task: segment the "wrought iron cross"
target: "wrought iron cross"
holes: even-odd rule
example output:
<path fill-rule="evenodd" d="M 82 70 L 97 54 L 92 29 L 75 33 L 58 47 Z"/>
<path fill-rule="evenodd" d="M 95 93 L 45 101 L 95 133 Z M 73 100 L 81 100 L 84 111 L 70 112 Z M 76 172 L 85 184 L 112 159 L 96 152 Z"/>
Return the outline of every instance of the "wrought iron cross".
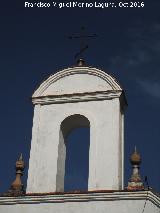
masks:
<path fill-rule="evenodd" d="M 85 32 L 85 28 L 83 27 L 81 27 L 81 30 L 80 35 L 75 35 L 67 37 L 70 39 L 80 39 L 80 50 L 79 52 L 75 54 L 75 59 L 80 57 L 80 55 L 81 57 L 83 53 L 87 48 L 88 50 L 88 45 L 86 43 L 86 39 L 89 38 L 93 38 L 98 36 L 96 34 L 90 35 L 86 35 Z"/>

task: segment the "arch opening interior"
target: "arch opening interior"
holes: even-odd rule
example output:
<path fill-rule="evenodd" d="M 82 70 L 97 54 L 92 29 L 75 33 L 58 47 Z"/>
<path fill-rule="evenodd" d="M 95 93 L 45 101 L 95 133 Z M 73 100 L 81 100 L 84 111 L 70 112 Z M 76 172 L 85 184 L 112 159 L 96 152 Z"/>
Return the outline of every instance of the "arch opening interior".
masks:
<path fill-rule="evenodd" d="M 89 164 L 89 156 L 90 134 L 90 124 L 89 120 L 85 117 L 81 115 L 77 114 L 68 117 L 61 123 L 60 134 L 60 138 L 58 151 L 57 172 L 57 191 L 65 191 L 84 190 L 88 190 L 88 186 Z"/>

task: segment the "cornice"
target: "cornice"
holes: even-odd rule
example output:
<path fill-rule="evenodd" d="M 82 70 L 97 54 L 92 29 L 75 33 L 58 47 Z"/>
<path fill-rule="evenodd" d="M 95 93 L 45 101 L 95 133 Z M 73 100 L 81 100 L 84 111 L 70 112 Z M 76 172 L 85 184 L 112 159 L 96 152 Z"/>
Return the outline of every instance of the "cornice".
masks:
<path fill-rule="evenodd" d="M 43 104 L 41 105 L 50 104 L 67 103 L 78 102 L 93 101 L 104 100 L 118 98 L 121 96 L 122 92 L 123 91 L 119 91 L 109 90 L 107 91 L 98 91 L 94 92 L 78 93 L 69 94 L 57 95 L 42 96 L 36 97 L 32 97 L 32 100 L 33 104 Z"/>
<path fill-rule="evenodd" d="M 33 194 L 23 196 L 21 197 L 0 197 L 0 205 L 6 205 L 25 204 L 48 203 L 55 203 L 74 202 L 84 202 L 103 201 L 108 201 L 135 200 L 147 200 L 151 202 L 155 205 L 160 208 L 160 197 L 158 196 L 154 193 L 150 191 L 142 191 L 130 192 L 121 191 L 117 192 L 93 192 L 87 193 L 59 194 L 49 194 L 31 195 Z"/>

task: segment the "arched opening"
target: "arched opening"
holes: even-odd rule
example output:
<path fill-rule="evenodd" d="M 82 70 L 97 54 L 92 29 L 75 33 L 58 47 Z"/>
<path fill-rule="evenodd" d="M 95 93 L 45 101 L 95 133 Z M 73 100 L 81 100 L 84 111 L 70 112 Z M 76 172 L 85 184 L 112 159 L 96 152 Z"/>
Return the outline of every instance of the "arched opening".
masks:
<path fill-rule="evenodd" d="M 66 153 L 65 168 L 64 187 L 64 191 L 84 190 L 88 190 L 88 183 L 89 163 L 89 128 L 85 127 L 80 127 L 82 128 L 77 128 L 72 131 L 68 136 L 66 142 Z"/>
<path fill-rule="evenodd" d="M 81 115 L 77 114 L 68 117 L 62 122 L 60 130 L 60 138 L 58 151 L 57 172 L 57 191 L 67 191 L 84 190 L 88 190 L 88 186 L 89 164 L 89 156 L 90 134 L 90 124 L 89 120 L 85 117 Z"/>

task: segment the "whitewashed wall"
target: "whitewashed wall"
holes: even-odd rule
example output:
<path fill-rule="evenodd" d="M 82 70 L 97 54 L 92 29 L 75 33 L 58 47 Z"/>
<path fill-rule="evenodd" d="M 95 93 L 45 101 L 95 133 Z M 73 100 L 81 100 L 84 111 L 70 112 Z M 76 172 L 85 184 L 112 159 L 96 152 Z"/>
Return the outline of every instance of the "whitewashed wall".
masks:
<path fill-rule="evenodd" d="M 86 117 L 90 123 L 90 139 L 89 162 L 89 171 L 88 190 L 107 189 L 119 190 L 123 188 L 123 116 L 121 110 L 123 104 L 119 102 L 122 95 L 122 90 L 112 77 L 99 70 L 93 68 L 79 67 L 65 70 L 52 76 L 42 83 L 33 96 L 33 103 L 35 104 L 33 124 L 32 140 L 31 147 L 29 167 L 27 187 L 27 192 L 48 192 L 63 191 L 63 187 L 57 190 L 56 181 L 57 171 L 58 148 L 60 140 L 60 127 L 63 120 L 72 115 L 79 114 Z"/>

